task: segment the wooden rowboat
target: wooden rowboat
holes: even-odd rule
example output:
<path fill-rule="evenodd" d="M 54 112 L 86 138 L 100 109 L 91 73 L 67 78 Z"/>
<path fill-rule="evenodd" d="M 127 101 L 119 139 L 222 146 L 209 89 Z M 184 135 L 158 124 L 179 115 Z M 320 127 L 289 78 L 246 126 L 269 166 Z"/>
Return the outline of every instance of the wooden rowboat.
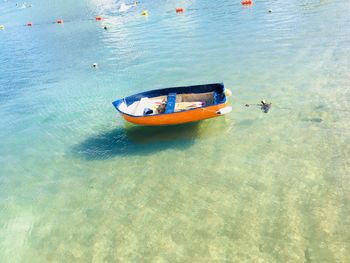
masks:
<path fill-rule="evenodd" d="M 227 105 L 227 97 L 231 95 L 230 91 L 224 88 L 223 83 L 210 84 L 179 87 L 169 88 L 147 91 L 133 95 L 114 101 L 113 105 L 126 121 L 136 124 L 152 126 L 165 125 L 172 125 L 198 121 L 210 118 L 221 116 L 231 111 L 232 107 Z"/>

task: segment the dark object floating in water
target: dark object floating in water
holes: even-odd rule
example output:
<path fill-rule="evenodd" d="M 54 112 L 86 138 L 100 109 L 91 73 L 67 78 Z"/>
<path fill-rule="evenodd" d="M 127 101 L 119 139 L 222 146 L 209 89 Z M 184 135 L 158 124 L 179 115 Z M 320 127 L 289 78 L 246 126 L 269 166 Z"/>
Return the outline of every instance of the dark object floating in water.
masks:
<path fill-rule="evenodd" d="M 263 101 L 262 99 L 260 104 L 245 104 L 246 107 L 253 106 L 259 106 L 264 113 L 268 113 L 271 108 L 272 104 L 273 103 L 269 103 L 264 100 Z"/>
<path fill-rule="evenodd" d="M 269 109 L 270 110 L 272 103 L 268 103 L 263 100 L 261 102 L 261 109 L 264 113 L 268 113 Z"/>
<path fill-rule="evenodd" d="M 147 91 L 133 95 L 114 101 L 113 105 L 126 121 L 136 124 L 149 126 L 172 125 L 198 121 L 224 115 L 231 111 L 232 107 L 227 104 L 227 98 L 232 94 L 229 90 L 225 88 L 222 83 L 210 84 L 169 88 Z"/>

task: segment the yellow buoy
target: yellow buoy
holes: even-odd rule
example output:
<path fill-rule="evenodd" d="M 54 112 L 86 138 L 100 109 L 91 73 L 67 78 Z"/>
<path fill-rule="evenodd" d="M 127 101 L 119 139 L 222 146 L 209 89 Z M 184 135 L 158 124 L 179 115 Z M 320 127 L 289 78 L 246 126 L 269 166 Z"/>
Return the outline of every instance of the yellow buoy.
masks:
<path fill-rule="evenodd" d="M 0 25 L 0 30 L 4 30 L 5 28 L 5 26 L 4 25 Z"/>
<path fill-rule="evenodd" d="M 232 94 L 231 90 L 230 90 L 226 88 L 225 88 L 224 92 L 226 97 L 228 97 L 232 96 Z"/>
<path fill-rule="evenodd" d="M 147 10 L 143 10 L 141 14 L 141 15 L 146 16 L 148 16 L 148 11 Z"/>

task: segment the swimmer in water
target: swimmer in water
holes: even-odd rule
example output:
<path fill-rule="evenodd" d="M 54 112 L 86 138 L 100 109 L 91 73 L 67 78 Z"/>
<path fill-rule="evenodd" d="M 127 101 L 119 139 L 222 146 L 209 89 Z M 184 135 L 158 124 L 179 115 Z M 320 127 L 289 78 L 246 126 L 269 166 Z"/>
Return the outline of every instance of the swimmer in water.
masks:
<path fill-rule="evenodd" d="M 33 6 L 30 4 L 28 4 L 24 2 L 25 3 L 20 4 L 16 3 L 16 6 L 22 9 L 27 8 L 29 8 Z"/>
<path fill-rule="evenodd" d="M 135 1 L 134 0 L 133 4 L 130 4 L 128 5 L 124 3 L 121 3 L 119 8 L 119 12 L 125 12 L 129 10 L 131 8 L 137 6 L 137 3 L 139 2 Z"/>

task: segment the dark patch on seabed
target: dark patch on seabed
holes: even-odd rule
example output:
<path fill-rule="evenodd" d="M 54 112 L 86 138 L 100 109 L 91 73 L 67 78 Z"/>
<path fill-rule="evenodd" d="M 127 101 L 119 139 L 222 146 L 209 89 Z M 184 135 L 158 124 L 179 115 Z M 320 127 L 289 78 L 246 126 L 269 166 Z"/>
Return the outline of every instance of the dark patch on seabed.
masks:
<path fill-rule="evenodd" d="M 309 248 L 306 248 L 304 251 L 304 257 L 305 261 L 303 262 L 307 263 L 311 263 L 312 262 L 310 254 Z"/>
<path fill-rule="evenodd" d="M 323 120 L 320 118 L 304 118 L 303 121 L 308 122 L 312 122 L 321 123 Z"/>
<path fill-rule="evenodd" d="M 163 150 L 170 149 L 185 149 L 193 145 L 198 133 L 198 123 L 187 124 L 174 126 L 150 127 L 139 126 L 123 127 L 118 128 L 90 137 L 73 147 L 71 151 L 74 155 L 79 156 L 87 160 L 100 160 L 113 158 L 117 156 L 130 155 L 146 155 L 156 153 Z"/>

